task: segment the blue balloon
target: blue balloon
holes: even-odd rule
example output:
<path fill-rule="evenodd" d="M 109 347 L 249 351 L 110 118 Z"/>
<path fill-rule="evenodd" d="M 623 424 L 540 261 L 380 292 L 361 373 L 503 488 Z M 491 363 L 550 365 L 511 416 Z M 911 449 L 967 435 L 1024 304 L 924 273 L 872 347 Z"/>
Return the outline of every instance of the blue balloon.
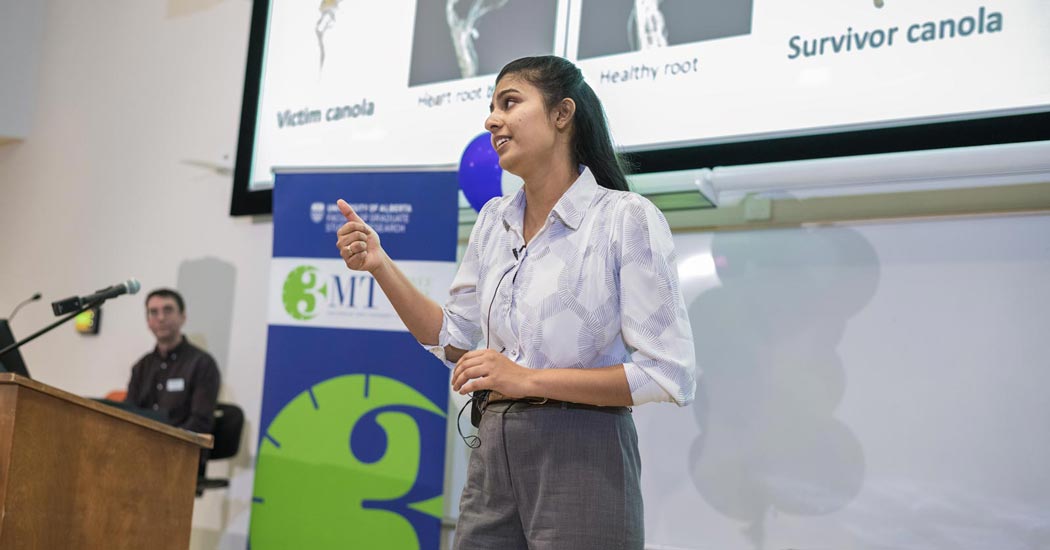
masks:
<path fill-rule="evenodd" d="M 491 133 L 485 132 L 472 139 L 467 146 L 461 158 L 458 174 L 459 184 L 467 200 L 476 211 L 480 210 L 489 199 L 502 195 L 502 169 L 499 164 L 499 158 L 491 143 Z"/>

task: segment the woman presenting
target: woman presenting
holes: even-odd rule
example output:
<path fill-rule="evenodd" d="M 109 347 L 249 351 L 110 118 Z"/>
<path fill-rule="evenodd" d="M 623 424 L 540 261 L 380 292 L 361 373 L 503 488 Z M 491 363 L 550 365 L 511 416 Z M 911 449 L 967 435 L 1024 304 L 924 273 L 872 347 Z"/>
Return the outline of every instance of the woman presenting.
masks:
<path fill-rule="evenodd" d="M 384 252 L 377 234 L 342 200 L 338 204 L 348 221 L 338 232 L 337 245 L 349 269 L 371 272 L 413 336 L 452 366 L 452 390 L 481 397 L 480 446 L 471 454 L 456 532 L 456 549 L 642 549 L 644 541 L 639 452 L 630 406 L 663 401 L 685 406 L 694 398 L 696 371 L 691 331 L 678 281 L 673 244 L 666 220 L 650 201 L 630 191 L 612 145 L 602 105 L 575 65 L 557 56 L 516 59 L 499 73 L 485 124 L 503 169 L 524 179 L 524 186 L 514 195 L 491 199 L 481 210 L 444 307 L 419 292 Z"/>

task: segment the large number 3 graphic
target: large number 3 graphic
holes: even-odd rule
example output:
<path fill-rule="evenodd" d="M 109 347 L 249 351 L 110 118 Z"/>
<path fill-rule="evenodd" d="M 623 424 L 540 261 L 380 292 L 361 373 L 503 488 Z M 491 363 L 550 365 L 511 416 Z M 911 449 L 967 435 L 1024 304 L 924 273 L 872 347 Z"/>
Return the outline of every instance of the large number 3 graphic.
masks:
<path fill-rule="evenodd" d="M 260 444 L 251 517 L 251 547 L 255 550 L 273 548 L 353 548 L 420 549 L 420 539 L 437 541 L 442 513 L 443 452 L 436 448 L 444 439 L 445 412 L 411 387 L 388 377 L 361 374 L 341 376 L 320 383 L 293 399 L 280 412 L 267 429 Z"/>

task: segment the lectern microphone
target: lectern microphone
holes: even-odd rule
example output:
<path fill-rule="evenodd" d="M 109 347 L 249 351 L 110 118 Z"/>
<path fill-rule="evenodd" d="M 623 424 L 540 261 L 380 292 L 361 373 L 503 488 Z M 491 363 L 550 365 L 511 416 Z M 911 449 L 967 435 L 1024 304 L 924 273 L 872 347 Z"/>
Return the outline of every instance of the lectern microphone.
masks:
<path fill-rule="evenodd" d="M 72 312 L 92 303 L 99 302 L 125 294 L 135 294 L 140 290 L 141 286 L 137 279 L 132 278 L 121 283 L 107 287 L 89 295 L 83 296 L 76 296 L 61 300 L 52 303 L 53 312 L 57 316 Z"/>

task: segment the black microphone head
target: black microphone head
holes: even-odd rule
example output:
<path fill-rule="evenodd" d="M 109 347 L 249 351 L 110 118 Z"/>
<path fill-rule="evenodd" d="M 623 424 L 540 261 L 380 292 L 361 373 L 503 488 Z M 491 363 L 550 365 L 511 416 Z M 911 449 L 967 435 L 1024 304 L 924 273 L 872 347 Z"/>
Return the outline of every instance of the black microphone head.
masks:
<path fill-rule="evenodd" d="M 8 317 L 8 321 L 14 318 L 15 314 L 24 306 L 30 303 L 41 299 L 42 295 L 39 291 L 29 298 L 18 304 L 11 312 Z"/>

